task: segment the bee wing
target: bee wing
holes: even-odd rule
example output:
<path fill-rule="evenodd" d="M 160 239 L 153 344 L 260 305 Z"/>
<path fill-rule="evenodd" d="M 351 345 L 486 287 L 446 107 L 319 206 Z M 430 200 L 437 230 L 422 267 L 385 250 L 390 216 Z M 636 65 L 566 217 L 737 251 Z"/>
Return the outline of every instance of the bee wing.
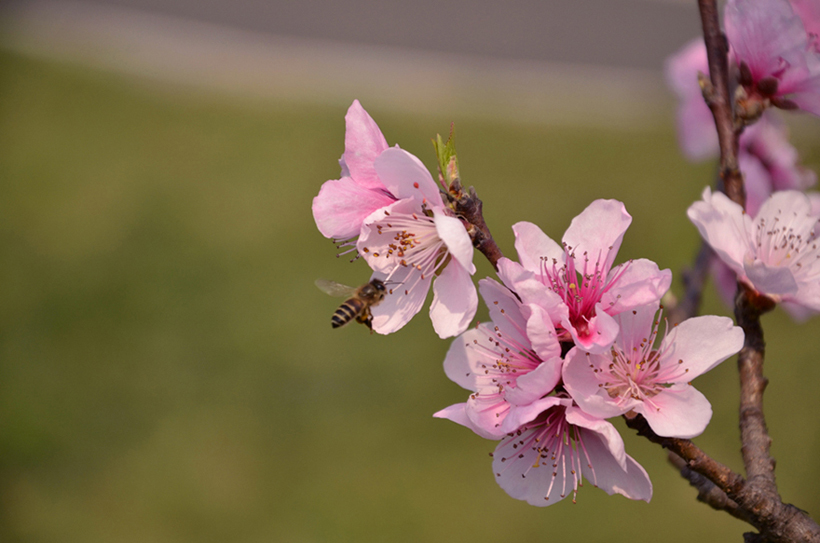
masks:
<path fill-rule="evenodd" d="M 357 289 L 334 281 L 323 279 L 317 279 L 315 283 L 318 288 L 327 294 L 336 297 L 351 296 L 355 293 Z"/>

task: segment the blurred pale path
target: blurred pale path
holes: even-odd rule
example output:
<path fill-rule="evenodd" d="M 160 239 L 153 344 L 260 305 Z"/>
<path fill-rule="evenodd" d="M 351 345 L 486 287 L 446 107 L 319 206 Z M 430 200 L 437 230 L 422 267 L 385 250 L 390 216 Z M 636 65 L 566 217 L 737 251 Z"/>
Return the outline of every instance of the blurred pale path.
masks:
<path fill-rule="evenodd" d="M 275 98 L 347 106 L 355 97 L 368 105 L 404 111 L 446 114 L 456 121 L 464 115 L 552 124 L 632 127 L 656 121 L 669 113 L 669 102 L 657 66 L 632 67 L 570 62 L 574 57 L 545 47 L 532 49 L 550 54 L 528 55 L 518 47 L 516 56 L 485 55 L 466 41 L 450 36 L 435 42 L 416 40 L 413 47 L 401 47 L 401 41 L 385 39 L 382 45 L 371 43 L 379 33 L 359 32 L 359 41 L 342 34 L 317 32 L 328 15 L 319 16 L 313 35 L 297 34 L 293 25 L 304 18 L 263 16 L 274 8 L 265 3 L 249 4 L 249 12 L 228 10 L 232 17 L 182 18 L 178 12 L 186 4 L 194 15 L 209 14 L 219 3 L 188 4 L 164 3 L 153 10 L 119 6 L 114 3 L 42 2 L 15 3 L 7 6 L 2 44 L 28 54 L 79 62 L 145 78 L 224 91 L 243 97 Z M 260 17 L 250 20 L 270 23 L 265 30 L 283 31 L 277 34 L 227 24 L 261 11 Z M 674 40 L 667 40 L 664 47 L 651 42 L 633 51 L 659 51 L 673 47 Z M 567 52 L 592 51 L 582 40 Z M 674 10 L 665 14 L 666 24 L 678 25 Z M 425 42 L 443 46 L 443 50 L 424 49 Z M 657 8 L 658 3 L 641 1 L 638 7 Z M 379 14 L 391 21 L 387 4 Z M 519 14 L 517 21 L 522 24 L 532 20 Z M 617 38 L 622 34 L 611 31 L 603 35 Z M 651 29 L 663 25 L 660 19 L 647 28 Z M 597 50 L 608 48 L 597 39 Z M 496 43 L 489 37 L 482 38 L 482 43 Z M 372 14 L 370 10 L 360 9 L 354 13 Z M 490 32 L 498 26 L 488 23 Z M 292 19 L 293 26 L 282 23 Z"/>
<path fill-rule="evenodd" d="M 665 57 L 697 34 L 700 29 L 695 0 L 508 0 L 503 2 L 488 0 L 346 0 L 342 1 L 322 0 L 281 1 L 245 0 L 91 0 L 101 6 L 118 6 L 276 35 L 492 57 L 652 69 L 659 70 Z M 10 4 L 30 4 L 25 0 L 11 0 Z"/>
<path fill-rule="evenodd" d="M 634 218 L 617 259 L 649 258 L 678 275 L 698 247 L 698 235 L 684 213 L 714 176 L 714 164 L 689 165 L 679 154 L 656 56 L 604 65 L 589 57 L 521 56 L 497 51 L 528 39 L 511 31 L 475 36 L 477 11 L 462 23 L 471 31 L 448 43 L 438 19 L 406 32 L 426 16 L 383 3 L 355 3 L 364 23 L 391 8 L 400 22 L 369 33 L 342 23 L 339 4 L 302 3 L 304 12 L 283 10 L 280 28 L 270 2 L 134 2 L 8 2 L 0 44 L 0 541 L 7 543 L 218 543 L 474 542 L 571 540 L 641 543 L 742 540 L 746 525 L 695 502 L 695 492 L 668 466 L 663 451 L 627 431 L 618 419 L 628 452 L 648 470 L 656 489 L 651 504 L 610 497 L 586 483 L 575 505 L 567 501 L 542 510 L 509 498 L 495 483 L 488 454 L 495 445 L 431 414 L 467 396 L 443 375 L 442 362 L 450 342 L 437 339 L 425 310 L 401 332 L 385 338 L 357 326 L 332 331 L 329 318 L 339 302 L 314 288 L 319 277 L 357 285 L 370 275 L 364 262 L 348 263 L 316 230 L 309 208 L 323 180 L 337 178 L 344 141 L 344 114 L 353 98 L 361 98 L 391 144 L 398 143 L 430 167 L 434 161 L 430 138 L 455 126 L 463 181 L 478 188 L 492 232 L 507 255 L 514 255 L 511 223 L 531 220 L 556 239 L 594 198 L 619 198 Z M 767 413 L 782 496 L 816 516 L 820 510 L 820 465 L 809 461 L 820 447 L 820 366 L 817 361 L 820 318 L 796 328 L 781 311 L 764 316 L 767 345 Z M 711 425 L 695 442 L 735 469 L 741 466 L 737 425 L 737 372 L 731 359 L 695 382 L 715 408 Z M 673 2 L 603 0 L 594 4 L 613 24 L 597 27 L 597 44 L 633 39 L 607 6 L 644 6 L 648 13 L 681 13 L 672 22 L 652 21 L 649 35 L 674 34 L 692 9 Z M 817 129 L 796 142 L 810 168 L 820 163 Z M 582 16 L 556 11 L 550 32 L 568 36 Z M 726 314 L 710 286 L 704 311 Z M 424 47 L 399 41 L 419 34 L 442 47 Z M 512 15 L 488 4 L 484 12 L 500 22 Z M 488 263 L 478 260 L 476 279 L 493 274 Z M 313 35 L 292 30 L 315 19 Z"/>

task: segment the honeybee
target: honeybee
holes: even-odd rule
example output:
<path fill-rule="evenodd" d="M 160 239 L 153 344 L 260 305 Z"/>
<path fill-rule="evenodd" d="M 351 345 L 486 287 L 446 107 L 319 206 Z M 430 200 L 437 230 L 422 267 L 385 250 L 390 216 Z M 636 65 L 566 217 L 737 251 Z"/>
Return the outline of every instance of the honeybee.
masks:
<path fill-rule="evenodd" d="M 319 289 L 332 296 L 348 296 L 347 300 L 338 307 L 331 318 L 332 328 L 338 328 L 344 326 L 354 319 L 358 322 L 365 324 L 372 332 L 372 321 L 371 308 L 381 302 L 386 294 L 386 288 L 384 282 L 378 279 L 374 279 L 357 288 L 324 279 L 317 279 L 316 284 Z"/>

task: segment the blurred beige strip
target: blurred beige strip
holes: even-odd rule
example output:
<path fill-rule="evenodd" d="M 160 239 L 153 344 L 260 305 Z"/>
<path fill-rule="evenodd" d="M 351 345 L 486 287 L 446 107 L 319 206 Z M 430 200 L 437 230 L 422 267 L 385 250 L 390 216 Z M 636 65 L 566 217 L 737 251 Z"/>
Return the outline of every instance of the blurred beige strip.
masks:
<path fill-rule="evenodd" d="M 445 114 L 454 119 L 465 116 L 548 124 L 638 128 L 670 118 L 672 104 L 659 72 L 526 61 L 512 61 L 335 42 L 288 38 L 103 5 L 62 1 L 58 2 L 32 2 L 3 11 L 2 46 L 29 55 L 80 63 L 154 80 L 186 84 L 245 97 L 270 98 L 346 106 L 356 97 L 370 108 L 393 109 L 414 113 Z"/>

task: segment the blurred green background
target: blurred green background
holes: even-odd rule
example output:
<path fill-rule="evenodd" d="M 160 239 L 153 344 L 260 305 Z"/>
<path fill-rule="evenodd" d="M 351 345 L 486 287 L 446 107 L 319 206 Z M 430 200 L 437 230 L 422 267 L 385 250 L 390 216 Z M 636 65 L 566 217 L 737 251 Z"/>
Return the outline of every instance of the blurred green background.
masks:
<path fill-rule="evenodd" d="M 322 182 L 338 177 L 346 107 L 312 106 L 266 100 L 245 101 L 2 52 L 0 61 L 0 539 L 5 542 L 189 542 L 498 541 L 512 537 L 532 542 L 573 536 L 592 541 L 739 541 L 747 525 L 695 502 L 695 493 L 666 462 L 664 451 L 629 432 L 619 420 L 628 452 L 648 470 L 656 489 L 651 503 L 635 502 L 586 486 L 572 502 L 539 509 L 509 498 L 494 482 L 488 454 L 495 445 L 431 414 L 468 394 L 446 379 L 440 365 L 450 342 L 438 340 L 424 312 L 398 334 L 382 338 L 357 325 L 333 331 L 328 320 L 338 302 L 314 288 L 317 276 L 357 285 L 370 275 L 364 262 L 348 263 L 315 228 L 309 207 Z M 691 259 L 700 240 L 684 212 L 713 176 L 713 164 L 690 166 L 678 153 L 671 117 L 645 129 L 562 128 L 396 113 L 368 108 L 388 138 L 434 166 L 431 138 L 455 121 L 462 176 L 484 199 L 487 219 L 503 251 L 513 256 L 511 225 L 521 219 L 535 222 L 559 239 L 572 218 L 595 198 L 620 198 L 634 218 L 618 260 L 647 257 L 677 274 Z M 766 409 L 782 498 L 820 518 L 820 467 L 815 460 L 820 443 L 819 318 L 797 328 L 780 310 L 763 318 L 768 346 Z M 711 426 L 696 442 L 720 460 L 740 470 L 736 370 L 732 359 L 696 381 L 716 410 Z M 820 140 L 803 136 L 796 142 L 810 167 L 820 163 Z M 726 315 L 710 286 L 704 310 Z M 492 273 L 482 260 L 477 278 Z"/>

